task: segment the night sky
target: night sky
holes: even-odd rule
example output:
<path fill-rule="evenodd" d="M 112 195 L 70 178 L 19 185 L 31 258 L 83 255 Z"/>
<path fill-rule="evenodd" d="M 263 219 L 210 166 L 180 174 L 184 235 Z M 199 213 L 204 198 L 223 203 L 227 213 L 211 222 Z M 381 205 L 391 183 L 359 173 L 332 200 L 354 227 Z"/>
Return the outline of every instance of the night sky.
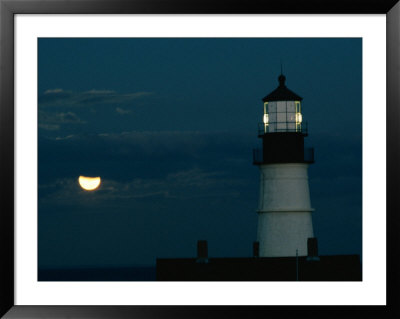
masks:
<path fill-rule="evenodd" d="M 320 255 L 362 253 L 362 39 L 270 39 L 264 38 L 132 39 L 40 39 L 38 43 L 38 240 L 39 268 L 153 266 L 157 258 L 195 257 L 197 240 L 207 239 L 210 257 L 250 257 L 256 236 L 259 189 L 259 170 L 252 163 L 252 150 L 262 144 L 257 135 L 258 123 L 262 121 L 263 105 L 261 99 L 277 87 L 282 62 L 287 86 L 303 98 L 302 108 L 303 120 L 308 122 L 307 146 L 315 147 L 315 162 L 309 169 L 311 203 L 315 211 L 313 215 L 314 232 L 318 240 Z M 77 181 L 79 175 L 102 177 L 102 185 L 97 191 L 88 192 L 81 189 Z"/>

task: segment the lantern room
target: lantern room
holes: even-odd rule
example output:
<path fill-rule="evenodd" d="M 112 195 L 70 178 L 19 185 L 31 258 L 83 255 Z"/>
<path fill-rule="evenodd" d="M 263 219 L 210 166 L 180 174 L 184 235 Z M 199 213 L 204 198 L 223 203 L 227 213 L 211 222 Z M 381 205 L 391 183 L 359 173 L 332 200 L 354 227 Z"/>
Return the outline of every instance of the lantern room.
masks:
<path fill-rule="evenodd" d="M 302 98 L 287 88 L 285 84 L 286 77 L 281 74 L 278 79 L 279 83 L 279 87 L 265 97 L 263 98 L 264 108 L 262 128 L 263 133 L 286 132 L 303 132 L 302 121 L 301 104 Z"/>
<path fill-rule="evenodd" d="M 253 164 L 258 165 L 284 163 L 314 163 L 314 157 L 313 148 L 304 148 L 304 137 L 307 136 L 307 123 L 303 122 L 302 113 L 302 97 L 287 88 L 285 84 L 286 78 L 282 73 L 278 78 L 279 86 L 273 91 L 262 99 L 263 103 L 263 122 L 259 124 L 258 134 L 262 141 L 263 146 L 262 149 L 255 149 L 253 155 Z"/>

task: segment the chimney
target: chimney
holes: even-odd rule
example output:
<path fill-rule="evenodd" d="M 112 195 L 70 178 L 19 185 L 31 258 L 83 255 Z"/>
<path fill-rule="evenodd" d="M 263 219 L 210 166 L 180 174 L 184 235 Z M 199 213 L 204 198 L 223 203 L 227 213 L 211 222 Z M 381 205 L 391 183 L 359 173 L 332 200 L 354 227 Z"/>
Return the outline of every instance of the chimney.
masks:
<path fill-rule="evenodd" d="M 255 258 L 259 257 L 259 243 L 260 242 L 257 241 L 253 242 L 253 257 L 255 257 Z"/>
<path fill-rule="evenodd" d="M 201 263 L 207 263 L 208 261 L 208 248 L 207 241 L 205 240 L 198 240 L 197 245 L 197 258 L 196 262 Z"/>
<path fill-rule="evenodd" d="M 310 237 L 309 239 L 308 237 L 307 244 L 308 252 L 307 261 L 318 261 L 320 260 L 318 256 L 318 245 L 317 238 L 315 237 Z"/>

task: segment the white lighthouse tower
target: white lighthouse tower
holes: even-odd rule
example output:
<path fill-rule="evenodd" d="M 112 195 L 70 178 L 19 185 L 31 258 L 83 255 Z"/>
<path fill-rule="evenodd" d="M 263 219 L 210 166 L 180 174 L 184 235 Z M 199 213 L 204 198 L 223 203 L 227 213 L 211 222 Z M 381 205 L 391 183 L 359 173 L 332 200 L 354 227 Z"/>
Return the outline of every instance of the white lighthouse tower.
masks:
<path fill-rule="evenodd" d="M 312 210 L 310 200 L 308 180 L 308 165 L 314 162 L 313 149 L 304 149 L 304 138 L 307 134 L 307 125 L 302 121 L 301 104 L 302 98 L 287 88 L 285 84 L 286 77 L 281 74 L 278 79 L 279 87 L 263 98 L 264 108 L 263 121 L 259 127 L 259 136 L 262 140 L 262 150 L 254 150 L 254 164 L 259 166 L 260 172 L 260 195 L 258 211 L 258 219 L 257 240 L 259 244 L 259 257 L 307 256 L 307 239 L 313 237 Z"/>

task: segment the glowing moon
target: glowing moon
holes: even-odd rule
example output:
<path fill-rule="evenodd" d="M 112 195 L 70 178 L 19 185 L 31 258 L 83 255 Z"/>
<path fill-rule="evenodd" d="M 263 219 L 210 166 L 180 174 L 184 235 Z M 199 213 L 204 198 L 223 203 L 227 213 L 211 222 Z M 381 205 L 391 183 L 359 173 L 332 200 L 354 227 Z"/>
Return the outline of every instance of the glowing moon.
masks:
<path fill-rule="evenodd" d="M 96 189 L 100 186 L 101 180 L 101 178 L 99 177 L 91 177 L 79 176 L 79 178 L 78 180 L 80 185 L 83 189 L 88 191 L 92 191 Z"/>

